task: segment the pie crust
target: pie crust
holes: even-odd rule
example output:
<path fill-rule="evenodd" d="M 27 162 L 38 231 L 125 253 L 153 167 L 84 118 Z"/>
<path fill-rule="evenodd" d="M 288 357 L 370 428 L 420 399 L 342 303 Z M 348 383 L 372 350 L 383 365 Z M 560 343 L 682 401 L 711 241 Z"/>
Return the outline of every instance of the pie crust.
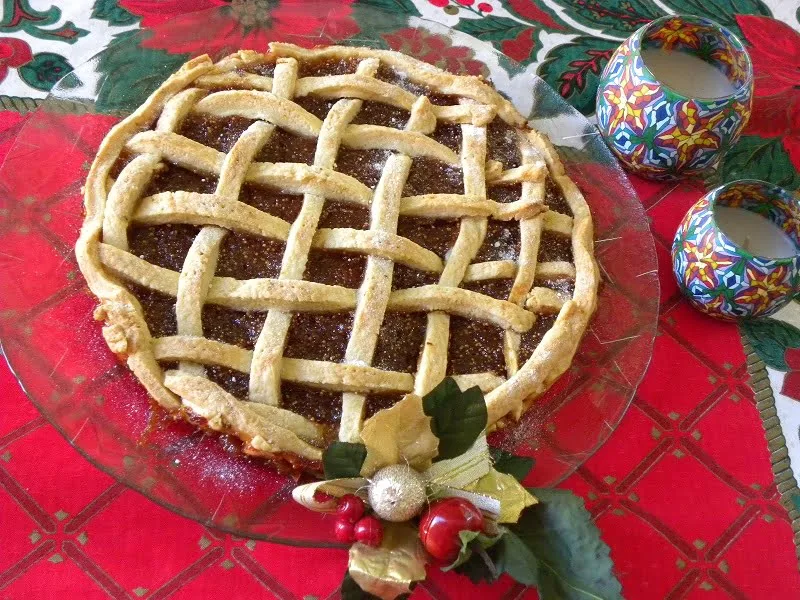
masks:
<path fill-rule="evenodd" d="M 317 469 L 323 449 L 334 439 L 357 442 L 371 397 L 390 399 L 411 392 L 424 395 L 450 373 L 462 387 L 477 385 L 484 391 L 491 426 L 515 419 L 567 369 L 596 305 L 598 277 L 594 256 L 591 212 L 547 137 L 530 128 L 512 104 L 480 78 L 455 75 L 396 52 L 335 46 L 311 49 L 273 42 L 266 55 L 244 50 L 213 63 L 206 55 L 190 60 L 106 136 L 91 167 L 85 187 L 86 218 L 76 247 L 80 267 L 99 305 L 95 313 L 110 349 L 120 355 L 159 405 L 202 426 L 240 437 L 247 452 L 266 456 L 298 469 Z M 308 319 L 307 334 L 315 332 L 317 315 L 353 315 L 342 361 L 285 356 L 295 314 Z M 235 235 L 283 249 L 279 269 L 274 276 L 237 278 L 219 273 L 226 238 Z M 405 331 L 403 317 L 424 319 L 424 334 L 413 372 L 380 368 L 373 363 L 389 315 L 398 320 L 394 331 Z M 158 228 L 163 236 L 189 226 L 193 238 L 178 268 L 166 268 L 137 255 L 130 247 L 134 228 Z M 203 335 L 209 305 L 226 314 L 265 317 L 251 348 Z M 338 427 L 287 408 L 281 397 L 283 385 L 341 399 Z M 332 285 L 303 279 L 314 255 L 364 262 L 361 285 Z M 497 348 L 485 348 L 504 360 L 502 370 L 457 373 L 451 362 L 470 359 L 469 352 L 447 352 L 461 338 L 474 345 L 496 329 Z M 216 126 L 244 123 L 246 127 L 226 153 L 178 133 L 191 118 Z M 245 186 L 259 186 L 291 196 L 301 207 L 292 221 L 242 201 Z M 298 144 L 312 143 L 313 163 L 255 160 L 278 132 Z M 375 186 L 336 170 L 346 150 L 386 158 Z M 211 193 L 175 189 L 147 194 L 163 169 L 183 169 L 211 183 Z M 175 300 L 176 334 L 156 336 L 146 318 L 147 295 Z M 318 226 L 328 202 L 370 215 L 364 228 Z M 248 377 L 245 397 L 231 394 L 208 374 L 215 368 Z M 380 114 L 409 114 L 402 127 L 353 122 L 367 104 Z M 457 235 L 446 253 L 432 251 L 425 243 L 445 228 L 425 229 L 427 222 L 450 223 Z M 417 173 L 442 193 L 408 193 L 409 180 Z M 493 140 L 512 145 L 509 163 L 491 158 Z M 559 240 L 562 256 L 543 261 L 542 240 Z M 437 173 L 460 174 L 463 190 L 437 184 Z M 394 290 L 402 269 L 425 283 Z M 492 240 L 502 254 L 480 261 L 483 244 Z M 330 108 L 322 119 L 306 108 L 312 100 Z M 414 240 L 399 234 L 419 225 L 427 234 Z M 169 240 L 162 237 L 154 252 L 169 255 Z M 462 141 L 446 144 L 435 139 L 442 131 Z M 503 255 L 506 238 L 519 250 Z M 259 266 L 255 254 L 240 267 Z"/>

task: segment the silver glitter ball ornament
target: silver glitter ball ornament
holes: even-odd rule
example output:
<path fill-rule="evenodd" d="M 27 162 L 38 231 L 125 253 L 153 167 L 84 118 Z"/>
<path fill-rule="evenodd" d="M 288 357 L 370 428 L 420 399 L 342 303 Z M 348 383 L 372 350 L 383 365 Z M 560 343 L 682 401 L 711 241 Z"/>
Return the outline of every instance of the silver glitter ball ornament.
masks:
<path fill-rule="evenodd" d="M 381 519 L 394 522 L 402 522 L 410 520 L 421 512 L 426 500 L 425 485 L 419 473 L 405 465 L 391 465 L 380 470 L 373 475 L 368 491 L 369 502 L 373 510 Z"/>

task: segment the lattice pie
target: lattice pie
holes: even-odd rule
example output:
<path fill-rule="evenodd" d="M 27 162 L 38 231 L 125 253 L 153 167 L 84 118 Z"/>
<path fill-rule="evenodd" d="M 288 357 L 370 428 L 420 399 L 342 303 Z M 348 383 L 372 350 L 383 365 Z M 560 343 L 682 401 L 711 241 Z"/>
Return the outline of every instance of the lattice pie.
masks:
<path fill-rule="evenodd" d="M 331 440 L 357 441 L 364 421 L 412 391 L 423 395 L 449 374 L 463 387 L 477 385 L 484 391 L 492 425 L 516 417 L 568 367 L 596 303 L 597 280 L 589 209 L 546 138 L 528 127 L 513 105 L 479 78 L 454 75 L 398 53 L 361 48 L 330 47 L 311 50 L 273 42 L 267 55 L 243 50 L 216 63 L 204 56 L 188 61 L 138 109 L 108 133 L 91 168 L 85 188 L 86 218 L 76 250 L 82 271 L 100 303 L 96 313 L 110 348 L 121 356 L 159 405 L 189 420 L 243 439 L 245 451 L 270 457 L 295 469 L 314 469 Z"/>

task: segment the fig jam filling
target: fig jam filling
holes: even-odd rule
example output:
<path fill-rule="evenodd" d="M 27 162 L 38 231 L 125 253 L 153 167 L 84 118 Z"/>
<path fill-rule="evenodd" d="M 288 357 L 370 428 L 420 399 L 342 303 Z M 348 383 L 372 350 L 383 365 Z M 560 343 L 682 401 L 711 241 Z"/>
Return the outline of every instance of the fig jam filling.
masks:
<path fill-rule="evenodd" d="M 319 119 L 324 120 L 330 110 L 337 100 L 323 98 L 314 94 L 310 94 L 306 96 L 295 98 L 294 102 L 310 113 L 314 115 Z"/>
<path fill-rule="evenodd" d="M 410 117 L 410 112 L 406 110 L 383 103 L 371 101 L 362 101 L 362 107 L 351 122 L 353 124 L 368 124 L 401 129 L 405 127 Z"/>
<path fill-rule="evenodd" d="M 490 187 L 487 191 L 489 198 L 497 202 L 504 203 L 509 203 L 521 200 L 522 196 L 522 183 L 503 186 L 498 186 Z"/>
<path fill-rule="evenodd" d="M 454 220 L 432 219 L 417 217 L 400 216 L 397 226 L 397 234 L 408 239 L 433 252 L 443 259 L 456 242 L 460 227 L 459 221 Z"/>
<path fill-rule="evenodd" d="M 541 236 L 541 240 L 537 258 L 538 262 L 562 261 L 573 262 L 572 240 L 570 236 L 565 236 L 554 232 L 544 231 Z"/>
<path fill-rule="evenodd" d="M 284 194 L 279 189 L 271 187 L 245 183 L 240 190 L 238 200 L 253 207 L 291 223 L 296 219 L 302 208 L 303 202 L 303 196 L 294 194 Z"/>
<path fill-rule="evenodd" d="M 298 77 L 312 77 L 331 76 L 355 73 L 360 61 L 356 58 L 340 59 L 331 59 L 327 58 L 318 60 L 300 62 L 298 69 Z"/>
<path fill-rule="evenodd" d="M 345 287 L 353 289 L 359 288 L 363 280 L 367 259 L 366 255 L 353 253 L 321 250 L 310 250 L 304 276 L 304 280 L 325 284 Z"/>
<path fill-rule="evenodd" d="M 240 72 L 246 73 L 250 73 L 259 75 L 267 77 L 274 77 L 275 63 L 273 62 L 265 62 L 267 63 L 252 64 L 244 67 L 240 69 Z"/>
<path fill-rule="evenodd" d="M 391 153 L 387 151 L 370 149 L 364 150 L 340 147 L 334 167 L 337 171 L 353 177 L 368 187 L 373 188 L 377 185 L 383 170 L 386 161 Z"/>
<path fill-rule="evenodd" d="M 423 157 L 417 157 L 412 160 L 412 165 L 402 195 L 409 196 L 438 193 L 463 194 L 463 174 L 461 169 L 437 160 Z"/>
<path fill-rule="evenodd" d="M 238 371 L 217 365 L 206 365 L 206 374 L 209 379 L 224 389 L 228 393 L 241 400 L 247 400 L 249 389 L 249 375 Z"/>
<path fill-rule="evenodd" d="M 258 162 L 285 163 L 296 163 L 313 165 L 318 139 L 296 135 L 280 127 L 276 127 L 266 143 L 254 159 Z"/>
<path fill-rule="evenodd" d="M 318 228 L 347 228 L 365 230 L 369 228 L 370 214 L 368 208 L 352 203 L 338 201 L 326 200 L 323 207 L 318 224 Z"/>
<path fill-rule="evenodd" d="M 488 262 L 486 261 L 516 260 L 519 255 L 520 245 L 520 234 L 519 223 L 513 220 L 508 222 L 491 219 L 487 220 L 487 232 L 482 245 L 472 263 Z"/>
<path fill-rule="evenodd" d="M 399 263 L 395 263 L 392 281 L 392 291 L 436 284 L 439 279 L 439 274 L 415 269 Z"/>
<path fill-rule="evenodd" d="M 565 197 L 560 187 L 555 182 L 549 174 L 545 177 L 545 203 L 549 209 L 569 216 L 574 216 Z"/>
<path fill-rule="evenodd" d="M 182 271 L 182 266 L 194 240 L 201 228 L 197 226 L 181 224 L 166 224 L 164 225 L 135 225 L 128 228 L 128 236 L 129 252 L 151 264 L 178 272 Z"/>
<path fill-rule="evenodd" d="M 261 278 L 276 278 L 279 274 L 285 247 L 283 242 L 253 235 L 229 231 L 223 239 L 220 249 L 216 272 L 216 276 L 225 277 L 231 277 L 242 280 Z"/>
<path fill-rule="evenodd" d="M 443 123 L 438 123 L 436 128 L 430 136 L 432 138 L 436 141 L 446 146 L 458 154 L 461 150 L 462 140 L 462 133 L 461 126 L 457 124 Z"/>
<path fill-rule="evenodd" d="M 503 329 L 493 324 L 487 322 L 468 319 L 456 316 L 450 316 L 450 330 L 447 374 L 452 375 L 467 374 L 485 372 L 493 372 L 500 376 L 505 376 L 505 364 L 503 352 Z"/>
<path fill-rule="evenodd" d="M 213 193 L 217 186 L 218 178 L 214 175 L 203 175 L 170 163 L 164 163 L 158 171 L 143 194 L 144 197 L 163 192 L 180 191 L 203 193 Z"/>
<path fill-rule="evenodd" d="M 260 311 L 245 312 L 210 304 L 204 304 L 202 312 L 202 323 L 204 337 L 214 340 L 230 344 L 251 350 L 255 347 L 256 342 L 261 332 L 267 313 Z"/>
<path fill-rule="evenodd" d="M 424 341 L 427 322 L 426 313 L 403 313 L 386 311 L 380 330 L 377 343 L 373 358 L 372 365 L 381 369 L 411 373 L 415 372 Z"/>
<path fill-rule="evenodd" d="M 319 389 L 283 381 L 281 385 L 281 407 L 317 423 L 328 426 L 330 433 L 334 434 L 341 419 L 342 405 L 342 393 Z"/>
<path fill-rule="evenodd" d="M 352 329 L 353 317 L 353 312 L 344 312 L 340 313 L 293 313 L 284 351 L 284 357 L 333 362 L 342 362 L 344 358 L 348 340 Z"/>
<path fill-rule="evenodd" d="M 241 135 L 255 120 L 235 116 L 231 116 L 223 118 L 213 117 L 201 114 L 189 114 L 184 118 L 177 133 L 183 136 L 225 153 L 229 152 Z"/>
<path fill-rule="evenodd" d="M 147 324 L 153 338 L 172 336 L 177 334 L 177 321 L 175 311 L 175 298 L 128 281 L 127 287 L 131 294 L 135 296 L 141 305 L 144 315 L 144 319 Z"/>
<path fill-rule="evenodd" d="M 510 169 L 521 165 L 521 154 L 519 149 L 518 136 L 517 130 L 500 118 L 496 118 L 487 126 L 487 160 L 496 160 L 503 164 L 504 169 Z"/>
<path fill-rule="evenodd" d="M 527 361 L 540 343 L 545 334 L 551 329 L 556 319 L 556 315 L 539 315 L 531 329 L 521 335 L 520 345 L 518 353 L 518 359 L 520 365 Z"/>

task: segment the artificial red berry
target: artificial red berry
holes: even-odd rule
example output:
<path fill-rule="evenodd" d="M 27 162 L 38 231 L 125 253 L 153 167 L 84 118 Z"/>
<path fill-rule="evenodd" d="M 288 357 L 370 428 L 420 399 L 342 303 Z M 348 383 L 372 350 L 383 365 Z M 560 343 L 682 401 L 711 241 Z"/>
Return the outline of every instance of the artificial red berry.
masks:
<path fill-rule="evenodd" d="M 488 13 L 492 12 L 493 8 L 490 4 L 484 2 L 477 5 L 477 9 L 482 12 Z"/>
<path fill-rule="evenodd" d="M 365 509 L 364 502 L 357 496 L 353 494 L 348 494 L 341 497 L 336 511 L 339 518 L 354 523 L 360 519 L 364 515 Z"/>
<path fill-rule="evenodd" d="M 455 0 L 460 4 L 466 6 L 471 6 L 474 2 L 474 0 Z"/>
<path fill-rule="evenodd" d="M 483 514 L 470 502 L 461 498 L 454 497 L 440 500 L 431 504 L 420 520 L 419 531 L 421 541 L 428 553 L 441 561 L 452 562 L 457 557 L 461 546 L 459 532 L 464 530 L 475 531 L 482 531 L 484 524 Z"/>
<path fill-rule="evenodd" d="M 343 519 L 338 519 L 335 524 L 334 529 L 334 534 L 337 540 L 344 543 L 352 543 L 356 540 L 353 522 Z"/>
<path fill-rule="evenodd" d="M 319 490 L 316 490 L 313 495 L 314 501 L 321 503 L 325 503 L 335 499 L 335 497 Z"/>
<path fill-rule="evenodd" d="M 429 2 L 435 6 L 440 7 L 444 7 L 448 5 L 449 4 L 449 0 L 429 0 Z"/>
<path fill-rule="evenodd" d="M 370 515 L 362 518 L 355 524 L 355 537 L 357 541 L 370 546 L 376 547 L 380 545 L 383 537 L 383 529 L 380 520 L 375 517 Z"/>

